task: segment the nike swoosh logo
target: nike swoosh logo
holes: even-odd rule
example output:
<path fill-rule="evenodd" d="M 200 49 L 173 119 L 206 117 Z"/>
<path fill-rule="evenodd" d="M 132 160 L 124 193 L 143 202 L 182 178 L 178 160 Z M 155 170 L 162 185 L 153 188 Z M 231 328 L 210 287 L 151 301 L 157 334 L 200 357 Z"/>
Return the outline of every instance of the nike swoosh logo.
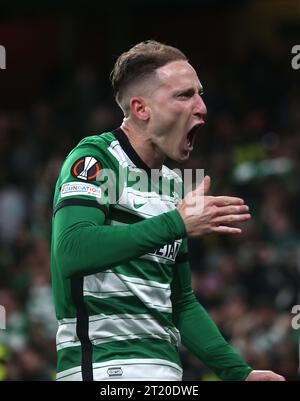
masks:
<path fill-rule="evenodd" d="M 133 205 L 135 209 L 139 209 L 140 208 L 146 204 L 146 202 L 144 203 L 135 203 L 135 201 Z"/>

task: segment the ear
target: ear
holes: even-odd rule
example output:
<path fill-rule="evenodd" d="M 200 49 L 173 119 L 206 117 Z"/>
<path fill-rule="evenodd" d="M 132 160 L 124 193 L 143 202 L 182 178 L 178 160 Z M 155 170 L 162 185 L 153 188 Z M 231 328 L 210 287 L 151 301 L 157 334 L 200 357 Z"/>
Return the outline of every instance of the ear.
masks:
<path fill-rule="evenodd" d="M 150 114 L 150 110 L 149 106 L 145 102 L 144 98 L 140 97 L 132 97 L 130 100 L 131 113 L 137 118 L 140 120 L 145 121 L 149 120 Z"/>

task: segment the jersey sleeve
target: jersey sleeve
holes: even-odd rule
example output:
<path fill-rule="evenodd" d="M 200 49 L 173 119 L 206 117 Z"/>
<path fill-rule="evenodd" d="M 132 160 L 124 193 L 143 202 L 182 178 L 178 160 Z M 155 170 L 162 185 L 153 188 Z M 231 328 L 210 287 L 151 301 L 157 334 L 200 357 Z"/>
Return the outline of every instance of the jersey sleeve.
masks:
<path fill-rule="evenodd" d="M 103 147 L 94 145 L 92 138 L 82 142 L 74 149 L 70 153 L 63 164 L 56 188 L 54 199 L 54 216 L 59 209 L 68 206 L 91 206 L 102 210 L 105 215 L 107 215 L 111 204 L 115 203 L 118 197 L 118 171 L 116 166 L 104 145 Z"/>
<path fill-rule="evenodd" d="M 180 262 L 179 259 L 174 267 L 174 275 L 171 294 L 173 310 L 173 316 L 174 322 L 180 333 L 183 345 L 184 345 L 223 380 L 245 380 L 248 375 L 252 370 L 239 354 L 224 338 L 213 320 L 202 305 L 198 302 L 193 291 L 191 281 L 191 271 L 189 263 L 187 260 Z M 183 247 L 187 247 L 186 243 Z"/>
<path fill-rule="evenodd" d="M 188 241 L 187 237 L 186 237 L 182 239 L 182 243 L 179 249 L 179 251 L 176 257 L 175 262 L 176 265 L 188 262 Z"/>

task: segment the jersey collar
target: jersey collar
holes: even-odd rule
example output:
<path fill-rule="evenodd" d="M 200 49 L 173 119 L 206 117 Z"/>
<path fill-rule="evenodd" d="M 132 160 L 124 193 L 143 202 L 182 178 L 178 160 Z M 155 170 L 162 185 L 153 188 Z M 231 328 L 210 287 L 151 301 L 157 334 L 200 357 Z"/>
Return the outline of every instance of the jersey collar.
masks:
<path fill-rule="evenodd" d="M 119 127 L 113 131 L 112 132 L 115 137 L 119 142 L 121 146 L 127 155 L 134 164 L 139 168 L 146 171 L 148 173 L 147 174 L 151 175 L 151 170 L 149 166 L 142 160 L 131 144 L 127 136 L 123 130 Z"/>

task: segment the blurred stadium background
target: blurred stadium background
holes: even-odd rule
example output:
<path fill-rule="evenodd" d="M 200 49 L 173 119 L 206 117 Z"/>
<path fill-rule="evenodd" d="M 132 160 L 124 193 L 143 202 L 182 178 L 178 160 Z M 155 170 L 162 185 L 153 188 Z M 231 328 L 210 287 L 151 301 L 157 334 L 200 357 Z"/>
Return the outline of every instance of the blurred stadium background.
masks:
<path fill-rule="evenodd" d="M 116 56 L 139 41 L 151 38 L 177 46 L 186 53 L 197 70 L 205 91 L 204 98 L 208 108 L 207 122 L 191 159 L 181 168 L 204 168 L 212 178 L 214 194 L 233 194 L 242 196 L 251 207 L 253 218 L 245 227 L 243 235 L 238 237 L 208 236 L 204 240 L 190 241 L 190 250 L 194 287 L 197 296 L 210 312 L 226 337 L 256 369 L 272 369 L 292 380 L 299 380 L 298 365 L 298 330 L 292 329 L 292 306 L 299 304 L 300 244 L 300 71 L 291 68 L 291 48 L 300 43 L 300 5 L 298 0 L 260 0 L 212 1 L 206 0 L 82 1 L 0 1 L 0 44 L 6 47 L 6 70 L 0 70 L 0 302 L 6 309 L 6 330 L 0 330 L 0 380 L 54 380 L 56 359 L 55 346 L 56 323 L 51 297 L 51 284 L 49 264 L 49 246 L 53 189 L 62 162 L 69 151 L 84 136 L 115 128 L 121 123 L 121 115 L 113 100 L 108 77 Z M 182 349 L 186 380 L 216 380 L 215 376 L 187 351 Z"/>

